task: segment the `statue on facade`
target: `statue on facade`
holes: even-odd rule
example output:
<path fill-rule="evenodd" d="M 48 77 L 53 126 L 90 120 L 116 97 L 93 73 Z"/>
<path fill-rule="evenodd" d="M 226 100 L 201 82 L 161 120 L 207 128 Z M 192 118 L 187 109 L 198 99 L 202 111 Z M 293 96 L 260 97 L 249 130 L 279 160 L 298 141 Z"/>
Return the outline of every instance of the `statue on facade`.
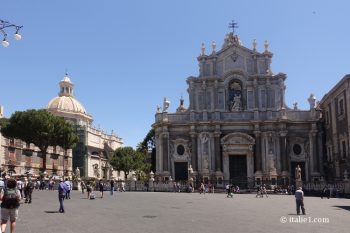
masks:
<path fill-rule="evenodd" d="M 207 171 L 209 169 L 209 165 L 208 156 L 205 156 L 203 162 L 203 170 Z"/>
<path fill-rule="evenodd" d="M 170 101 L 165 97 L 164 96 L 163 107 L 163 112 L 167 112 L 168 109 L 170 105 Z"/>
<path fill-rule="evenodd" d="M 301 169 L 299 165 L 295 168 L 295 179 L 298 181 L 302 180 L 301 179 Z"/>
<path fill-rule="evenodd" d="M 231 103 L 231 107 L 230 110 L 233 111 L 237 111 L 241 110 L 241 97 L 240 95 L 236 95 L 236 97 L 235 95 Z"/>
<path fill-rule="evenodd" d="M 314 109 L 316 106 L 316 98 L 314 94 L 310 94 L 310 98 L 309 96 L 308 101 L 310 105 L 310 109 Z"/>
<path fill-rule="evenodd" d="M 80 171 L 78 167 L 77 167 L 75 171 L 76 178 L 80 178 Z"/>
<path fill-rule="evenodd" d="M 158 104 L 157 107 L 156 113 L 161 113 L 161 108 Z"/>

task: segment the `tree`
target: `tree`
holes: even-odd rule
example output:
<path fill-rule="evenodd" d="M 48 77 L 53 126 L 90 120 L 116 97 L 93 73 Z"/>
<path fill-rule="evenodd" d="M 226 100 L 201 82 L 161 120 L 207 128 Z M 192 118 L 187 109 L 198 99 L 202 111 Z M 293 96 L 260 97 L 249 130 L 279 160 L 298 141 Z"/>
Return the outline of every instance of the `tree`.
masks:
<path fill-rule="evenodd" d="M 73 126 L 62 117 L 55 116 L 43 109 L 39 110 L 31 109 L 33 110 L 21 111 L 16 111 L 1 129 L 2 134 L 6 137 L 19 139 L 27 143 L 32 143 L 39 148 L 42 158 L 42 172 L 46 171 L 46 160 L 47 150 L 49 146 L 60 146 L 66 150 L 72 148 L 78 140 L 78 138 L 74 131 Z"/>
<path fill-rule="evenodd" d="M 148 151 L 153 149 L 154 147 L 155 149 L 155 130 L 152 128 L 147 134 L 142 142 L 139 143 L 137 147 L 137 150 L 144 153 L 148 153 Z"/>
<path fill-rule="evenodd" d="M 131 147 L 123 147 L 116 149 L 113 155 L 110 160 L 110 164 L 114 167 L 113 168 L 119 171 L 124 171 L 125 175 L 125 179 L 127 179 L 128 174 L 133 170 L 135 166 L 134 165 L 133 157 L 135 153 L 134 149 Z"/>
<path fill-rule="evenodd" d="M 141 173 L 144 173 L 149 171 L 150 165 L 151 164 L 147 163 L 146 158 L 141 152 L 137 151 L 136 151 L 131 147 L 121 147 L 123 148 L 118 148 L 114 153 L 110 160 L 110 164 L 114 167 L 113 168 L 119 171 L 124 171 L 125 173 L 125 179 L 127 179 L 128 174 L 132 171 L 136 171 L 136 173 L 140 176 Z"/>
<path fill-rule="evenodd" d="M 144 154 L 144 155 L 147 159 L 149 155 L 148 154 L 150 150 L 151 152 L 151 160 L 150 167 L 147 169 L 155 171 L 156 167 L 156 150 L 155 131 L 153 127 L 147 134 L 142 142 L 139 143 L 136 150 Z"/>

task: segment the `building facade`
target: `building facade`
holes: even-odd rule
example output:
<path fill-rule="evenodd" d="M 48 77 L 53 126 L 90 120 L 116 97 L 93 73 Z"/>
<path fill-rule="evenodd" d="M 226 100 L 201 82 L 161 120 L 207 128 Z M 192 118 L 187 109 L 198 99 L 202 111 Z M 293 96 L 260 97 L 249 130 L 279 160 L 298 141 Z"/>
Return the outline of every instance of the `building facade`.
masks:
<path fill-rule="evenodd" d="M 326 178 L 328 181 L 341 180 L 345 177 L 350 170 L 350 164 L 349 147 L 350 139 L 349 135 L 350 129 L 350 75 L 346 75 L 324 96 L 320 102 L 320 106 L 322 110 L 322 119 L 324 127 L 324 157 L 323 162 Z"/>
<path fill-rule="evenodd" d="M 0 155 L 1 171 L 2 175 L 7 174 L 5 175 L 16 176 L 31 175 L 35 177 L 39 175 L 41 171 L 42 165 L 42 158 L 41 153 L 38 147 L 33 144 L 28 144 L 22 141 L 21 140 L 3 137 L 0 132 Z M 51 147 L 53 146 L 47 148 L 46 164 L 47 168 L 46 173 L 42 175 L 53 176 L 71 176 L 73 171 L 72 168 L 72 150 L 68 150 L 66 151 L 59 147 Z M 0 119 L 4 116 L 3 112 L 3 108 L 1 106 L 1 110 Z"/>
<path fill-rule="evenodd" d="M 121 138 L 116 135 L 113 131 L 110 135 L 100 129 L 92 127 L 93 117 L 89 114 L 87 112 L 84 107 L 73 95 L 74 86 L 67 74 L 63 78 L 59 83 L 59 89 L 60 87 L 59 95 L 55 97 L 48 103 L 47 110 L 55 115 L 63 117 L 68 121 L 72 123 L 76 128 L 79 139 L 77 145 L 73 150 L 73 158 L 72 163 L 73 169 L 79 168 L 81 176 L 107 179 L 124 179 L 124 175 L 118 172 L 113 170 L 108 161 L 109 157 L 113 154 L 114 150 L 124 145 Z"/>
<path fill-rule="evenodd" d="M 73 95 L 74 86 L 67 74 L 63 78 L 59 83 L 60 90 L 58 95 L 48 102 L 47 111 L 57 116 L 61 116 L 73 124 L 79 137 L 79 141 L 75 148 L 66 151 L 59 147 L 48 147 L 46 176 L 67 176 L 71 177 L 78 167 L 80 175 L 87 178 L 110 179 L 124 179 L 124 173 L 113 170 L 108 161 L 109 156 L 118 148 L 123 145 L 123 140 L 113 132 L 109 135 L 102 130 L 92 127 L 93 117 L 86 111 L 84 107 Z M 11 175 L 27 175 L 25 174 L 39 175 L 42 164 L 42 159 L 39 149 L 32 144 L 28 144 L 16 139 L 10 139 L 0 136 L 0 160 L 2 167 L 2 171 Z M 0 117 L 3 117 L 3 109 L 1 106 Z"/>
<path fill-rule="evenodd" d="M 170 102 L 165 97 L 162 109 L 158 107 L 153 126 L 155 130 L 156 150 L 156 176 L 160 179 L 186 180 L 191 178 L 199 180 L 212 180 L 222 185 L 224 179 L 233 182 L 252 182 L 256 184 L 262 181 L 267 181 L 273 184 L 280 180 L 286 184 L 295 178 L 295 169 L 298 164 L 302 169 L 302 180 L 309 181 L 320 179 L 322 172 L 322 140 L 321 127 L 319 123 L 319 112 L 316 108 L 316 99 L 312 94 L 308 100 L 311 108 L 307 111 L 299 110 L 296 103 L 292 109 L 285 105 L 285 85 L 286 75 L 282 73 L 274 74 L 271 69 L 272 54 L 266 41 L 264 52 L 258 52 L 254 41 L 251 49 L 243 46 L 238 36 L 233 33 L 228 33 L 225 38 L 221 49 L 217 51 L 215 41 L 211 46 L 211 50 L 207 55 L 205 46 L 202 44 L 201 54 L 198 58 L 199 70 L 199 76 L 189 76 L 186 81 L 188 86 L 189 100 L 189 108 L 185 108 L 183 99 L 180 100 L 180 104 L 175 113 L 168 112 Z"/>

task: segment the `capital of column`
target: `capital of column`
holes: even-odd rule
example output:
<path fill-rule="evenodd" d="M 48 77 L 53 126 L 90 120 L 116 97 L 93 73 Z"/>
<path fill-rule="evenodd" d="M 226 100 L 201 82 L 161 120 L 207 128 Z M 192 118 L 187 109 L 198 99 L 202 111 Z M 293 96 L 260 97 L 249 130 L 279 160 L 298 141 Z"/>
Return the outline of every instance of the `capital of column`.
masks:
<path fill-rule="evenodd" d="M 253 133 L 254 133 L 256 137 L 260 137 L 262 132 L 260 131 L 253 131 Z"/>
<path fill-rule="evenodd" d="M 190 134 L 191 138 L 195 138 L 197 135 L 197 133 L 195 132 L 190 132 Z"/>
<path fill-rule="evenodd" d="M 309 136 L 312 137 L 316 137 L 317 135 L 317 130 L 312 130 L 309 132 Z"/>
<path fill-rule="evenodd" d="M 214 136 L 215 138 L 219 138 L 221 136 L 221 132 L 217 131 L 215 133 L 214 131 Z"/>
<path fill-rule="evenodd" d="M 281 137 L 286 137 L 287 135 L 287 131 L 280 131 L 279 133 Z"/>

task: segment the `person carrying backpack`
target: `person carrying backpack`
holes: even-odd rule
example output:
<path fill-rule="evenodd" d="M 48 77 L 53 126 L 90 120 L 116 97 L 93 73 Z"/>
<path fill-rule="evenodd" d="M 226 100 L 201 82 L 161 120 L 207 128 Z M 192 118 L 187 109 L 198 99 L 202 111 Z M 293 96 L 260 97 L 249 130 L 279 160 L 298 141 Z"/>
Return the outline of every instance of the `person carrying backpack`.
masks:
<path fill-rule="evenodd" d="M 10 227 L 11 233 L 15 232 L 16 221 L 18 217 L 18 209 L 20 205 L 20 201 L 21 197 L 20 191 L 16 188 L 17 184 L 16 180 L 15 180 L 11 178 L 7 182 L 5 189 L 1 191 L 0 196 L 1 201 L 2 199 L 1 208 L 1 233 L 5 233 L 7 223 L 9 219 L 11 224 Z"/>

